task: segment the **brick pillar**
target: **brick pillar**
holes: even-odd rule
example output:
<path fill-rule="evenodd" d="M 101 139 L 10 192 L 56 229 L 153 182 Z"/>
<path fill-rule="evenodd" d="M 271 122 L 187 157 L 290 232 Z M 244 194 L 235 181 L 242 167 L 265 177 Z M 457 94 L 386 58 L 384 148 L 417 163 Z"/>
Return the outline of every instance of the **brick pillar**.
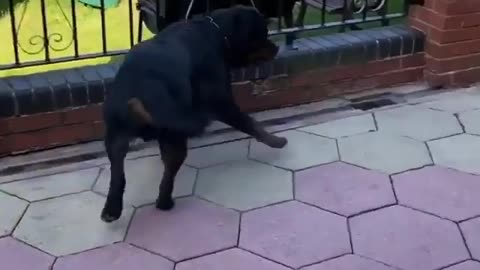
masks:
<path fill-rule="evenodd" d="M 415 5 L 411 7 L 410 18 L 411 26 L 425 33 L 426 35 L 426 61 L 425 78 L 433 87 L 448 86 L 467 86 L 475 82 L 480 82 L 480 0 L 425 0 L 423 6 Z"/>

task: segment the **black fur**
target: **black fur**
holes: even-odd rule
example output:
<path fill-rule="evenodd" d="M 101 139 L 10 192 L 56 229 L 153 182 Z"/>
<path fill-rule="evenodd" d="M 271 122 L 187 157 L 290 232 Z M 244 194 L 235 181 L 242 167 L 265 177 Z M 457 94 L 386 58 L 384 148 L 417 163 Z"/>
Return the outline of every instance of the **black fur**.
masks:
<path fill-rule="evenodd" d="M 115 78 L 113 91 L 108 93 L 104 106 L 104 118 L 106 125 L 105 145 L 111 165 L 111 179 L 109 192 L 101 217 L 108 223 L 121 217 L 125 185 L 124 160 L 128 150 L 128 143 L 132 138 L 140 137 L 146 140 L 158 140 L 165 168 L 156 205 L 159 210 L 170 210 L 174 205 L 172 194 L 175 177 L 187 154 L 187 139 L 201 134 L 212 119 L 216 119 L 252 136 L 258 140 L 272 147 L 280 148 L 286 145 L 286 139 L 269 134 L 250 117 L 240 111 L 234 100 L 231 89 L 230 69 L 274 58 L 279 49 L 268 38 L 266 21 L 262 15 L 252 8 L 237 6 L 232 8 L 217 10 L 211 14 L 213 21 L 208 18 L 193 19 L 187 23 L 182 22 L 171 25 L 154 37 L 135 46 L 127 55 Z"/>

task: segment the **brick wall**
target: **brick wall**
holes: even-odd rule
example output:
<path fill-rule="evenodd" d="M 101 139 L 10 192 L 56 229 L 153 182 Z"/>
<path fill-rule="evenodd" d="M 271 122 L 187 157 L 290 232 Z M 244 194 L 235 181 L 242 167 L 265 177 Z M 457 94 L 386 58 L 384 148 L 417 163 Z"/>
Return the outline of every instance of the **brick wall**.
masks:
<path fill-rule="evenodd" d="M 285 51 L 274 61 L 258 66 L 250 67 L 233 71 L 233 90 L 238 103 L 244 111 L 251 112 L 296 105 L 381 87 L 386 87 L 421 80 L 425 64 L 424 45 L 424 35 L 407 27 L 398 26 L 379 29 L 300 39 L 295 42 L 299 50 Z M 112 81 L 118 68 L 115 64 L 43 73 L 27 76 L 0 79 L 0 156 L 26 152 L 101 139 L 104 132 L 101 106 L 106 91 L 111 91 Z"/>
<path fill-rule="evenodd" d="M 462 86 L 480 81 L 480 0 L 425 0 L 423 6 L 413 6 L 410 13 L 410 20 L 413 27 L 423 31 L 426 35 L 426 60 L 425 79 L 433 86 L 448 86 L 457 85 Z"/>

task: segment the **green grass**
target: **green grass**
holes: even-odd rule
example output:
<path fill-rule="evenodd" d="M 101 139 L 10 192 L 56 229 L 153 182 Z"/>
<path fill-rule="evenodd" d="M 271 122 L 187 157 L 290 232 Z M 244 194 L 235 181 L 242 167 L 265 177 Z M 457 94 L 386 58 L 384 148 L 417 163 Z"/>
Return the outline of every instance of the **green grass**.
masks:
<path fill-rule="evenodd" d="M 41 43 L 31 44 L 30 41 L 37 41 L 41 39 L 30 40 L 35 35 L 42 35 L 42 28 L 40 0 L 16 0 L 15 10 L 16 26 L 19 38 L 18 42 L 24 50 L 19 49 L 20 62 L 36 61 L 45 60 L 45 53 Z M 72 29 L 71 0 L 45 0 L 46 6 L 47 21 L 49 33 L 60 33 L 64 38 L 55 42 L 51 42 L 50 59 L 74 55 L 74 47 L 72 43 L 73 35 Z M 76 10 L 78 41 L 79 54 L 97 53 L 102 52 L 101 16 L 99 9 L 88 7 L 76 1 Z M 106 20 L 106 38 L 108 51 L 122 50 L 130 48 L 129 21 L 129 9 L 128 0 L 121 0 L 118 7 L 106 10 L 105 14 Z M 14 63 L 14 55 L 10 17 L 6 0 L 0 0 L 0 34 L 1 38 L 0 43 L 0 65 Z M 56 64 L 45 65 L 0 71 L 0 77 L 35 73 L 49 70 L 60 69 L 119 61 L 121 57 L 104 57 L 79 61 L 74 61 Z M 306 17 L 306 24 L 316 24 L 321 22 L 321 13 L 317 10 L 309 8 Z M 388 13 L 401 12 L 404 0 L 389 0 Z M 317 35 L 338 32 L 338 29 L 331 28 L 305 33 L 301 35 Z M 137 37 L 138 21 L 138 12 L 134 12 L 133 26 L 135 41 Z M 327 14 L 326 21 L 331 22 L 341 20 L 340 16 Z M 380 23 L 370 23 L 363 26 L 367 28 L 380 26 Z M 144 39 L 153 35 L 144 27 Z M 136 0 L 133 0 L 133 11 Z"/>

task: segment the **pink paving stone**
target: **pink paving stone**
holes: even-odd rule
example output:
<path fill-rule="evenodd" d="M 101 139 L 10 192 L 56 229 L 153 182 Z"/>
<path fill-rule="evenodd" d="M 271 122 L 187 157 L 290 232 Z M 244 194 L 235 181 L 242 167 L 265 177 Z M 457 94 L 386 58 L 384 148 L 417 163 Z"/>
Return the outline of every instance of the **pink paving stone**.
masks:
<path fill-rule="evenodd" d="M 7 270 L 50 270 L 51 266 L 54 261 L 53 257 L 33 248 L 14 239 L 9 237 L 0 239 L 0 260 L 1 268 Z"/>
<path fill-rule="evenodd" d="M 255 253 L 291 267 L 296 268 L 345 254 L 351 252 L 346 219 L 340 216 L 295 201 L 291 201 L 277 205 L 264 208 L 244 214 L 242 218 L 240 241 L 240 246 Z"/>
<path fill-rule="evenodd" d="M 419 170 L 409 171 L 393 177 L 394 185 L 399 203 L 405 205 L 456 221 L 464 220 L 475 216 L 480 215 L 480 176 L 476 176 L 441 167 L 435 166 L 433 167 L 427 167 Z"/>
<path fill-rule="evenodd" d="M 429 270 L 438 269 L 468 259 L 469 255 L 459 230 L 455 223 L 400 206 L 393 206 L 351 218 L 350 223 L 354 253 L 368 257 L 405 270 Z"/>
<path fill-rule="evenodd" d="M 164 256 L 175 261 L 179 261 L 215 252 L 235 246 L 237 241 L 239 220 L 239 214 L 235 211 L 219 207 L 199 199 L 190 198 L 182 199 L 176 201 L 176 206 L 172 211 L 166 212 L 159 211 L 152 206 L 143 207 L 139 209 L 134 217 L 129 231 L 127 237 L 128 242 Z"/>
<path fill-rule="evenodd" d="M 480 268 L 480 263 L 478 262 L 472 261 L 468 261 L 446 268 L 441 270 L 479 270 Z"/>
<path fill-rule="evenodd" d="M 82 270 L 89 269 L 93 270 L 98 269 L 107 270 L 111 269 L 120 270 L 131 270 L 135 269 L 144 270 L 173 270 L 175 264 L 161 257 L 147 252 L 131 246 L 127 244 L 122 243 L 92 250 L 82 253 L 59 258 L 55 264 L 53 270 Z"/>
<path fill-rule="evenodd" d="M 250 269 L 255 270 L 289 270 L 286 267 L 239 249 L 232 249 L 218 253 L 180 263 L 176 266 L 175 270 L 246 270 Z"/>
<path fill-rule="evenodd" d="M 476 218 L 462 223 L 461 222 L 460 227 L 466 240 L 467 245 L 474 259 L 480 260 L 480 218 Z"/>
<path fill-rule="evenodd" d="M 296 199 L 333 211 L 342 215 L 349 216 L 368 210 L 373 209 L 392 204 L 396 202 L 391 184 L 388 175 L 339 162 L 317 167 L 300 172 L 295 175 L 295 183 Z"/>
<path fill-rule="evenodd" d="M 390 267 L 378 262 L 355 255 L 346 255 L 341 257 L 308 267 L 300 269 L 303 270 L 395 270 L 394 268 Z"/>

